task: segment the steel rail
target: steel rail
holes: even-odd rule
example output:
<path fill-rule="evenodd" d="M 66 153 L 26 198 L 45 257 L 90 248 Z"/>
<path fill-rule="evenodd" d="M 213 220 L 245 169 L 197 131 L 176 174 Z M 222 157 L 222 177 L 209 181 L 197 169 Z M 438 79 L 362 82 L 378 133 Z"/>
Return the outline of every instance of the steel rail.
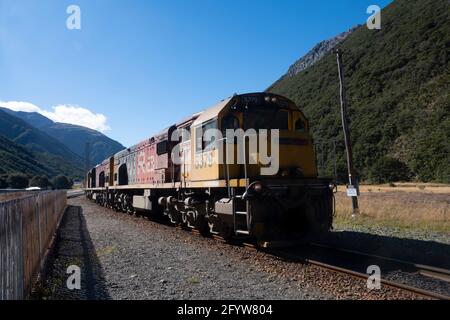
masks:
<path fill-rule="evenodd" d="M 407 266 L 415 270 L 419 273 L 425 276 L 448 282 L 450 282 L 450 270 L 445 269 L 427 265 L 416 263 L 395 258 L 387 257 L 349 249 L 340 248 L 324 244 L 316 243 L 309 243 L 308 245 L 315 247 L 324 248 L 330 250 L 338 251 L 353 254 L 362 256 L 373 259 L 382 260 L 389 262 Z"/>
<path fill-rule="evenodd" d="M 320 267 L 323 269 L 330 270 L 334 272 L 346 274 L 362 279 L 367 280 L 369 275 L 360 272 L 311 259 L 277 249 L 269 248 L 261 248 L 256 244 L 242 241 L 238 244 L 248 249 L 255 250 L 259 250 L 263 249 L 264 253 L 274 254 L 278 257 L 283 257 L 292 260 L 299 260 L 315 266 Z M 381 278 L 380 280 L 381 284 L 385 285 L 392 288 L 400 289 L 423 297 L 440 300 L 450 300 L 450 296 L 415 287 L 394 281 Z M 420 266 L 423 270 L 427 270 L 429 272 L 443 272 L 445 275 L 450 274 L 450 271 L 429 266 L 413 264 L 415 266 Z M 361 253 L 355 251 L 331 247 L 327 249 L 334 249 L 340 251 L 368 256 L 383 259 L 383 257 Z M 223 238 L 215 235 L 211 238 L 224 242 L 227 241 Z M 395 259 L 389 259 L 395 262 L 407 263 L 403 261 Z M 312 245 L 326 247 L 325 245 L 315 244 L 307 244 Z M 235 244 L 234 240 L 231 244 Z"/>
<path fill-rule="evenodd" d="M 430 298 L 440 300 L 450 300 L 450 297 L 442 294 L 422 289 L 401 283 L 381 278 L 380 280 L 381 284 L 397 289 L 399 289 L 421 296 L 426 298 Z M 311 265 L 317 266 L 323 269 L 330 270 L 339 273 L 346 274 L 362 279 L 368 279 L 368 275 L 363 273 L 340 267 L 318 261 L 311 259 L 305 258 L 295 255 L 289 254 L 285 252 L 280 252 L 283 256 L 288 257 L 292 259 L 300 259 Z"/>

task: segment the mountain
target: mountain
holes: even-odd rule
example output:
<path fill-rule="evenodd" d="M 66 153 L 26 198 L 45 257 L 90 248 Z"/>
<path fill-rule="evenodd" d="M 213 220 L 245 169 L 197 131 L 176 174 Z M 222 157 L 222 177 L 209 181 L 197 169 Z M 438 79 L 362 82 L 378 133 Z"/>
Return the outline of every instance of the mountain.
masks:
<path fill-rule="evenodd" d="M 19 172 L 32 174 L 36 172 L 37 168 L 44 171 L 46 175 L 53 176 L 59 174 L 63 174 L 74 177 L 83 177 L 83 165 L 82 158 L 71 151 L 64 145 L 56 139 L 39 130 L 22 120 L 1 109 L 0 111 L 0 148 L 2 150 L 2 167 L 4 172 Z M 23 163 L 27 163 L 30 167 L 27 170 Z M 16 158 L 21 160 L 13 160 Z"/>
<path fill-rule="evenodd" d="M 446 0 L 397 0 L 381 11 L 382 23 L 381 30 L 369 30 L 364 26 L 359 27 L 336 46 L 343 50 L 343 58 L 350 124 L 356 168 L 362 181 L 379 182 L 407 180 L 450 182 L 450 2 Z M 284 95 L 295 101 L 303 110 L 310 121 L 312 131 L 318 145 L 317 158 L 327 164 L 326 173 L 332 172 L 332 140 L 337 138 L 337 165 L 340 179 L 345 181 L 346 172 L 342 132 L 340 119 L 339 82 L 335 55 L 329 51 L 315 64 L 293 76 L 286 75 L 272 85 L 268 91 Z"/>
<path fill-rule="evenodd" d="M 90 161 L 92 165 L 99 163 L 108 157 L 124 149 L 125 147 L 116 141 L 97 131 L 84 127 L 76 125 L 55 122 L 38 113 L 22 112 L 16 112 L 8 110 L 9 113 L 23 120 L 50 136 L 56 139 L 63 144 L 74 153 L 83 159 L 85 158 L 85 153 L 86 143 L 89 142 L 90 156 Z"/>
<path fill-rule="evenodd" d="M 85 153 L 86 142 L 89 142 L 90 160 L 92 164 L 98 164 L 108 157 L 126 148 L 116 141 L 97 131 L 80 126 L 61 123 L 54 123 L 51 125 L 42 127 L 41 130 L 54 137 L 71 149 L 75 153 L 84 157 Z"/>
<path fill-rule="evenodd" d="M 315 64 L 340 43 L 344 40 L 361 25 L 358 25 L 345 32 L 342 33 L 330 39 L 323 41 L 319 43 L 304 56 L 291 65 L 287 72 L 279 81 L 284 79 L 293 77 Z"/>
<path fill-rule="evenodd" d="M 52 137 L 19 118 L 18 118 L 7 112 L 0 110 L 0 134 L 16 143 L 26 147 L 33 152 L 51 154 L 63 158 L 72 163 L 77 164 L 82 163 L 82 158 L 77 155 L 56 139 Z"/>

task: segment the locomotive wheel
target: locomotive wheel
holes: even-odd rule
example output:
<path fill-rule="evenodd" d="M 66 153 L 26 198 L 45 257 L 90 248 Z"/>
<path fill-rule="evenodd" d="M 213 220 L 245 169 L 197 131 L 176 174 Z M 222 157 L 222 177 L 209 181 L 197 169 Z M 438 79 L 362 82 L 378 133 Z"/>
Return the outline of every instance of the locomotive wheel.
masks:
<path fill-rule="evenodd" d="M 220 234 L 220 231 L 221 223 L 217 216 L 218 215 L 209 215 L 209 217 L 207 219 L 207 223 L 210 235 L 211 234 L 216 234 L 216 235 Z"/>
<path fill-rule="evenodd" d="M 234 236 L 234 232 L 233 228 L 232 228 L 228 226 L 222 226 L 220 233 L 221 236 L 226 240 L 230 240 Z"/>
<path fill-rule="evenodd" d="M 182 220 L 181 213 L 177 211 L 172 210 L 168 212 L 167 215 L 168 216 L 171 223 L 175 225 L 179 225 L 182 224 Z"/>
<path fill-rule="evenodd" d="M 203 216 L 198 216 L 197 219 L 196 225 L 196 229 L 203 235 L 208 235 L 209 231 L 207 219 Z"/>
<path fill-rule="evenodd" d="M 182 223 L 184 226 L 188 226 L 188 220 L 186 212 L 182 212 L 181 215 L 181 219 Z"/>

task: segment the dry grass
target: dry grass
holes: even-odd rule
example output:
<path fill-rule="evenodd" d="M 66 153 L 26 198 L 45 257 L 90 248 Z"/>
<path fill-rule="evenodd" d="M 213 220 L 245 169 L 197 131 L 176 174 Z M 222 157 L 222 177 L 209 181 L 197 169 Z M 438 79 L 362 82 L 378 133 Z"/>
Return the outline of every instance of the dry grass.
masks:
<path fill-rule="evenodd" d="M 361 217 L 360 222 L 409 228 L 428 229 L 443 232 L 450 233 L 450 215 L 449 211 L 450 203 L 450 193 L 438 193 L 419 191 L 412 192 L 398 191 L 392 191 L 388 192 L 379 191 L 377 187 L 371 187 L 378 190 L 369 192 L 367 189 L 361 188 L 361 195 L 359 199 Z M 352 211 L 351 198 L 347 197 L 343 191 L 336 194 L 336 222 L 343 223 L 350 222 Z"/>
<path fill-rule="evenodd" d="M 445 194 L 450 195 L 450 185 L 445 184 L 427 183 L 390 183 L 392 184 L 370 185 L 360 185 L 360 191 L 363 192 L 372 192 L 370 193 L 398 191 L 420 193 Z M 340 186 L 339 190 L 345 190 L 345 186 Z"/>

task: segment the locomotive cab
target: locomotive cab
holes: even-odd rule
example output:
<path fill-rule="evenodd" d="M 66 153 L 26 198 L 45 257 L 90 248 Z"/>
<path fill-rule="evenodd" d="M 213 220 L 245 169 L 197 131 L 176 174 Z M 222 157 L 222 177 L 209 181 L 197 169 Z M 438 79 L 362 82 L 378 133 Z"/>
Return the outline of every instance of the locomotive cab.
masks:
<path fill-rule="evenodd" d="M 253 134 L 257 134 L 257 146 L 251 146 L 252 142 L 248 137 L 242 147 L 246 157 L 244 165 L 247 165 L 247 177 L 254 178 L 262 175 L 271 176 L 298 176 L 311 178 L 317 176 L 317 170 L 315 165 L 312 138 L 308 131 L 308 123 L 303 114 L 294 103 L 280 96 L 264 94 L 251 94 L 238 97 L 228 111 L 221 119 L 221 130 L 225 136 L 228 129 L 242 129 L 247 137 Z M 227 137 L 227 144 L 237 144 L 236 138 L 233 137 L 233 141 Z M 262 174 L 262 168 L 272 166 L 273 170 L 267 170 Z M 243 168 L 239 169 L 237 175 L 244 176 Z M 275 138 L 275 131 L 278 131 L 279 136 Z M 265 142 L 268 148 L 261 147 Z M 263 134 L 267 132 L 267 137 Z M 239 150 L 234 154 L 239 154 Z"/>
<path fill-rule="evenodd" d="M 227 188 L 227 194 L 216 202 L 210 225 L 210 230 L 221 229 L 218 233 L 223 233 L 223 224 L 233 225 L 233 234 L 254 236 L 260 239 L 277 238 L 308 232 L 327 232 L 331 227 L 333 210 L 332 193 L 329 187 L 331 181 L 326 179 L 318 179 L 312 138 L 309 132 L 309 124 L 302 112 L 293 102 L 281 96 L 264 93 L 256 93 L 236 96 L 223 101 L 218 105 L 205 111 L 194 123 L 194 140 L 193 151 L 194 157 L 193 180 L 203 183 L 205 187 L 223 186 Z M 208 130 L 217 130 L 222 134 L 217 137 L 212 137 Z M 221 221 L 221 227 L 216 221 Z"/>

